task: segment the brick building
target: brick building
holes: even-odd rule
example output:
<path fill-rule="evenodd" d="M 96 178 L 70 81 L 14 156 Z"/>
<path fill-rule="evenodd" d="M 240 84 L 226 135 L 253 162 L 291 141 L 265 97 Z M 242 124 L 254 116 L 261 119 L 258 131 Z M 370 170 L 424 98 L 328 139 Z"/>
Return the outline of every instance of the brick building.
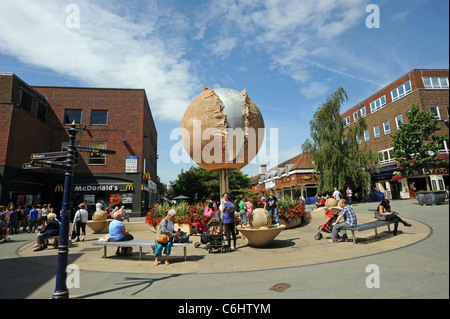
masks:
<path fill-rule="evenodd" d="M 302 153 L 272 168 L 267 171 L 266 166 L 262 164 L 260 173 L 252 178 L 250 184 L 253 193 L 258 194 L 260 191 L 265 192 L 266 190 L 273 189 L 277 197 L 282 198 L 286 196 L 296 199 L 300 196 L 303 196 L 308 204 L 316 201 L 315 195 L 317 194 L 318 176 L 314 170 L 314 166 L 311 159 L 306 154 Z"/>
<path fill-rule="evenodd" d="M 73 200 L 74 206 L 83 201 L 87 203 L 91 212 L 95 209 L 95 203 L 99 200 L 110 206 L 123 205 L 135 215 L 143 215 L 147 207 L 151 206 L 156 200 L 156 184 L 148 178 L 157 180 L 157 133 L 145 91 L 141 89 L 120 89 L 29 86 L 14 74 L 0 74 L 0 124 L 3 129 L 0 132 L 0 203 L 12 202 L 16 204 L 37 202 L 44 203 L 52 203 L 58 210 L 62 205 L 62 187 L 64 183 L 64 174 L 44 169 L 32 170 L 23 170 L 22 165 L 30 161 L 30 155 L 34 153 L 43 153 L 64 150 L 68 144 L 68 130 L 73 120 L 77 125 L 76 147 L 108 149 L 116 151 L 116 155 L 100 155 L 80 152 L 75 160 Z"/>
<path fill-rule="evenodd" d="M 422 111 L 431 112 L 438 119 L 441 130 L 436 135 L 443 136 L 448 133 L 448 127 L 445 122 L 449 119 L 449 70 L 414 69 L 348 110 L 341 115 L 345 126 L 351 126 L 360 117 L 364 117 L 368 128 L 360 139 L 361 147 L 366 147 L 380 156 L 377 169 L 372 172 L 372 189 L 376 189 L 386 193 L 388 198 L 409 198 L 415 194 L 411 190 L 427 189 L 427 178 L 434 189 L 443 189 L 449 185 L 448 167 L 434 174 L 411 176 L 398 182 L 392 180 L 393 173 L 398 170 L 398 164 L 393 157 L 391 145 L 393 141 L 391 135 L 397 131 L 399 122 L 408 123 L 406 114 L 413 104 L 418 105 Z M 448 153 L 449 144 L 447 140 L 442 147 L 441 153 Z"/>

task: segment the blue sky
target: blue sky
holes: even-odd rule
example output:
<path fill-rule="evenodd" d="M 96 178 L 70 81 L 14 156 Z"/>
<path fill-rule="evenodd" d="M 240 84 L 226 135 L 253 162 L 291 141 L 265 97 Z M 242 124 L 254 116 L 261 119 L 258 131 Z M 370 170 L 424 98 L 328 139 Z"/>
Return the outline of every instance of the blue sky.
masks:
<path fill-rule="evenodd" d="M 158 131 L 158 174 L 164 184 L 174 180 L 182 168 L 187 169 L 195 163 L 175 164 L 170 160 L 170 152 L 176 142 L 169 139 L 173 129 L 179 126 L 185 110 L 193 99 L 202 92 L 204 85 L 213 88 L 225 87 L 240 91 L 245 88 L 260 109 L 267 129 L 278 129 L 278 162 L 284 161 L 300 153 L 302 144 L 309 135 L 309 122 L 320 103 L 339 87 L 343 87 L 350 98 L 341 111 L 349 109 L 387 84 L 415 68 L 449 68 L 449 2 L 445 0 L 224 0 L 217 1 L 197 0 L 98 0 L 94 1 L 80 0 L 1 0 L 0 5 L 0 72 L 12 72 L 31 85 L 114 87 L 146 89 Z M 373 12 L 366 12 L 366 6 L 376 4 L 380 11 L 380 28 L 366 28 L 366 18 Z M 261 163 L 255 162 L 242 170 L 249 175 L 257 174 Z"/>

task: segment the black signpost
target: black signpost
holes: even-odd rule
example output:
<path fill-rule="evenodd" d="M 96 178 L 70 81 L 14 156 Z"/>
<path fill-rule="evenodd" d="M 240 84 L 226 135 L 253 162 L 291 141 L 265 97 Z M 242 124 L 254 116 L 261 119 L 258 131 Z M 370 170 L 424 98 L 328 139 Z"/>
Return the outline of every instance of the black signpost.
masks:
<path fill-rule="evenodd" d="M 74 142 L 78 131 L 74 121 L 68 131 L 69 135 L 69 143 L 68 150 L 64 152 L 33 154 L 31 156 L 32 161 L 23 165 L 23 169 L 38 169 L 42 168 L 60 170 L 65 170 L 65 179 L 63 201 L 63 208 L 61 212 L 61 220 L 57 267 L 56 282 L 55 290 L 52 299 L 69 299 L 69 292 L 66 285 L 67 274 L 66 271 L 68 264 L 70 212 L 70 208 L 72 191 L 74 160 L 76 152 L 87 152 L 99 154 L 115 154 L 115 151 L 92 149 L 76 147 Z"/>

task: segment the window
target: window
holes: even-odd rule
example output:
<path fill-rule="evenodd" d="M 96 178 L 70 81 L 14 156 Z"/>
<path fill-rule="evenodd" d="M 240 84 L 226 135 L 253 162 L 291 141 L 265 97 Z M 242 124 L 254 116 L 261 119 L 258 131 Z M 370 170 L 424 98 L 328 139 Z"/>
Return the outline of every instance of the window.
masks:
<path fill-rule="evenodd" d="M 345 118 L 344 117 L 343 124 L 344 122 L 344 127 L 348 126 L 349 124 L 350 126 L 350 116 L 349 116 Z"/>
<path fill-rule="evenodd" d="M 23 88 L 19 88 L 19 105 L 23 108 L 29 111 L 31 111 L 33 106 L 33 96 L 25 90 Z"/>
<path fill-rule="evenodd" d="M 358 133 L 356 136 L 356 139 L 359 145 L 360 144 L 362 143 L 361 137 Z"/>
<path fill-rule="evenodd" d="M 91 113 L 91 125 L 107 125 L 108 123 L 108 110 L 92 110 Z"/>
<path fill-rule="evenodd" d="M 42 120 L 47 120 L 47 114 L 48 112 L 47 105 L 38 100 L 35 100 L 34 106 L 32 112 L 32 114 Z"/>
<path fill-rule="evenodd" d="M 380 133 L 379 126 L 377 125 L 373 127 L 374 135 L 375 138 L 379 138 L 380 137 Z"/>
<path fill-rule="evenodd" d="M 88 164 L 91 165 L 106 165 L 106 155 L 103 154 L 89 153 L 89 157 Z M 105 150 L 106 148 L 106 143 L 104 142 L 90 142 L 89 144 L 89 148 L 100 149 Z"/>
<path fill-rule="evenodd" d="M 82 114 L 82 110 L 78 109 L 66 109 L 65 112 L 64 119 L 64 123 L 65 125 L 69 125 L 73 123 L 75 120 L 75 124 L 81 124 Z"/>
<path fill-rule="evenodd" d="M 430 89 L 448 89 L 449 87 L 448 78 L 444 77 L 423 77 L 423 81 L 425 88 Z"/>
<path fill-rule="evenodd" d="M 382 96 L 382 97 L 371 103 L 370 104 L 371 111 L 372 113 L 380 109 L 386 105 L 386 100 L 385 96 Z"/>
<path fill-rule="evenodd" d="M 359 117 L 365 117 L 366 115 L 366 110 L 364 106 L 363 108 L 362 108 L 357 111 L 353 113 L 354 121 L 356 122 Z"/>
<path fill-rule="evenodd" d="M 391 91 L 392 99 L 392 101 L 395 101 L 403 97 L 412 92 L 410 80 L 408 82 Z"/>
<path fill-rule="evenodd" d="M 404 124 L 403 123 L 403 120 L 402 115 L 400 115 L 395 118 L 395 119 L 397 130 L 401 129 L 400 128 L 399 122 L 400 123 Z"/>
<path fill-rule="evenodd" d="M 438 106 L 430 106 L 430 111 L 434 116 L 437 120 L 440 120 L 440 115 Z"/>
<path fill-rule="evenodd" d="M 370 141 L 369 130 L 365 130 L 364 133 L 364 138 L 366 142 Z"/>
<path fill-rule="evenodd" d="M 393 156 L 393 148 L 388 148 L 390 149 L 383 150 L 378 152 L 378 154 L 379 164 L 383 164 L 390 163 L 395 161 L 395 159 Z"/>
<path fill-rule="evenodd" d="M 390 126 L 389 121 L 387 121 L 383 123 L 383 126 L 385 135 L 388 134 L 390 134 Z"/>

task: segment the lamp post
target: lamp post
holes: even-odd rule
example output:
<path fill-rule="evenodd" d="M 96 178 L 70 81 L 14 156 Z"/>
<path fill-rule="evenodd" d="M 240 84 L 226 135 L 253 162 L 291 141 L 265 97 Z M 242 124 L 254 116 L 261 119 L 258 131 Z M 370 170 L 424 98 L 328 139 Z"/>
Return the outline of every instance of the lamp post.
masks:
<path fill-rule="evenodd" d="M 63 201 L 63 209 L 61 213 L 60 237 L 59 242 L 57 267 L 56 284 L 52 299 L 69 299 L 69 292 L 66 285 L 66 280 L 67 276 L 66 269 L 68 265 L 69 229 L 71 205 L 71 198 L 73 179 L 73 167 L 76 149 L 75 146 L 75 139 L 78 132 L 74 121 L 68 131 L 69 135 L 69 142 L 68 151 L 69 155 L 67 161 L 69 165 L 67 170 L 65 172 L 65 179 Z"/>

